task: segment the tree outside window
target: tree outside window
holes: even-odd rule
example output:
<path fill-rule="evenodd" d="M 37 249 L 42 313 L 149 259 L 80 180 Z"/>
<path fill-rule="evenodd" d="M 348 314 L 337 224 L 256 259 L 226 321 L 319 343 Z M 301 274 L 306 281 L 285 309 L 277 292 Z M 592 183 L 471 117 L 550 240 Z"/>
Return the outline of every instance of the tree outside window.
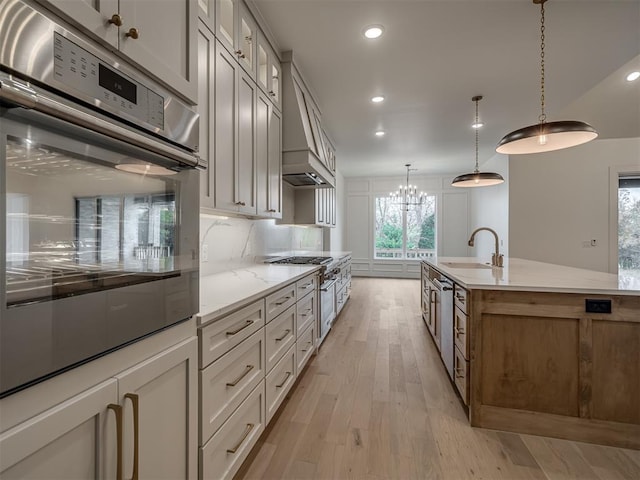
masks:
<path fill-rule="evenodd" d="M 420 259 L 434 256 L 436 247 L 436 196 L 430 195 L 425 197 L 422 205 L 412 205 L 405 207 L 390 196 L 381 196 L 375 198 L 375 239 L 374 258 L 383 259 Z"/>

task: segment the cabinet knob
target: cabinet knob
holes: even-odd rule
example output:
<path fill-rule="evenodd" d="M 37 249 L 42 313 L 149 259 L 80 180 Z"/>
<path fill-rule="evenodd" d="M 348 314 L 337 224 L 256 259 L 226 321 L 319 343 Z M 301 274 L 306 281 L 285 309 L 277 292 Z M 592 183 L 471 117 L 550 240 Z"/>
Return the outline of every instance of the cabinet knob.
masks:
<path fill-rule="evenodd" d="M 132 27 L 129 30 L 125 35 L 127 37 L 129 37 L 133 39 L 138 39 L 139 37 L 139 33 L 138 29 Z"/>
<path fill-rule="evenodd" d="M 275 97 L 276 95 L 274 91 L 272 90 L 268 92 L 270 96 Z"/>
<path fill-rule="evenodd" d="M 123 22 L 122 21 L 122 17 L 118 14 L 113 14 L 111 18 L 108 21 L 109 24 L 112 24 L 118 27 L 122 26 Z"/>
<path fill-rule="evenodd" d="M 246 58 L 245 55 L 246 54 L 243 54 L 242 50 L 236 50 L 235 53 L 239 58 Z"/>
<path fill-rule="evenodd" d="M 267 212 L 270 213 L 274 213 L 277 211 L 274 209 L 268 209 Z"/>
<path fill-rule="evenodd" d="M 246 203 L 241 201 L 236 202 L 234 203 L 235 205 L 244 206 L 246 205 Z"/>

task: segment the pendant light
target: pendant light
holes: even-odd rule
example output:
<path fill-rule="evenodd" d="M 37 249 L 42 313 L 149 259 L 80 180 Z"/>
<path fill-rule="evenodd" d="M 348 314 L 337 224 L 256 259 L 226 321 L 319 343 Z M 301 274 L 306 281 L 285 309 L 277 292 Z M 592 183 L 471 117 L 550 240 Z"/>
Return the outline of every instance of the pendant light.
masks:
<path fill-rule="evenodd" d="M 592 126 L 580 121 L 564 121 L 546 122 L 545 105 L 545 64 L 544 60 L 545 36 L 545 16 L 544 3 L 549 0 L 533 0 L 533 4 L 541 4 L 541 113 L 539 117 L 539 123 L 513 131 L 502 138 L 496 149 L 497 153 L 510 154 L 526 154 L 547 152 L 576 146 L 591 141 L 599 135 Z"/>
<path fill-rule="evenodd" d="M 478 162 L 478 131 L 480 127 L 478 112 L 478 102 L 484 97 L 480 96 L 475 96 L 471 98 L 475 103 L 476 108 L 474 128 L 475 130 L 475 169 L 473 173 L 469 173 L 457 176 L 453 181 L 451 185 L 455 187 L 476 187 L 496 185 L 503 183 L 504 181 L 503 177 L 498 173 L 486 172 L 480 172 Z"/>

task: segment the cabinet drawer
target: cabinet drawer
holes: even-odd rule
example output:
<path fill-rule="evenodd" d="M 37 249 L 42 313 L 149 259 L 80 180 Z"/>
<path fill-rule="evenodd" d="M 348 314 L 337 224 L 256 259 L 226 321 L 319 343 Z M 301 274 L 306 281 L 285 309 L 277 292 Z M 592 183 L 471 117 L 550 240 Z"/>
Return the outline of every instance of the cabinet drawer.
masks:
<path fill-rule="evenodd" d="M 200 469 L 201 479 L 229 479 L 233 477 L 264 430 L 266 424 L 265 417 L 265 404 L 264 381 L 262 381 L 209 441 L 200 450 Z"/>
<path fill-rule="evenodd" d="M 267 422 L 269 422 L 284 399 L 286 394 L 293 384 L 296 377 L 296 349 L 294 345 L 288 350 L 280 361 L 266 377 L 266 412 Z"/>
<path fill-rule="evenodd" d="M 296 315 L 295 306 L 292 306 L 274 320 L 268 324 L 265 329 L 266 349 L 266 372 L 269 372 L 280 359 L 291 345 L 295 342 L 296 335 L 295 328 L 295 319 Z"/>
<path fill-rule="evenodd" d="M 454 348 L 454 377 L 456 386 L 466 406 L 469 405 L 468 391 L 469 381 L 469 363 L 464 357 L 458 348 Z"/>
<path fill-rule="evenodd" d="M 463 355 L 465 359 L 469 359 L 468 331 L 467 333 L 468 325 L 468 316 L 464 313 L 456 306 L 454 309 L 454 339 L 455 345 Z"/>
<path fill-rule="evenodd" d="M 296 344 L 297 366 L 297 374 L 298 376 L 315 351 L 315 333 L 316 329 L 314 324 L 309 326 L 299 337 Z"/>
<path fill-rule="evenodd" d="M 266 297 L 266 319 L 267 323 L 275 318 L 296 302 L 296 284 L 295 283 L 285 287 L 274 293 Z"/>
<path fill-rule="evenodd" d="M 317 286 L 317 278 L 316 273 L 296 282 L 296 287 L 298 303 L 303 297 L 315 291 Z"/>
<path fill-rule="evenodd" d="M 264 331 L 261 329 L 225 355 L 200 372 L 201 403 L 200 408 L 201 417 L 200 440 L 200 445 L 204 445 L 261 380 L 265 374 L 264 364 L 265 360 Z"/>
<path fill-rule="evenodd" d="M 265 315 L 264 300 L 260 300 L 206 326 L 199 331 L 200 368 L 204 368 L 225 353 L 264 326 L 265 322 Z"/>
<path fill-rule="evenodd" d="M 467 305 L 468 305 L 468 291 L 455 283 L 455 287 L 454 294 L 455 304 L 463 313 L 467 314 L 469 313 Z"/>
<path fill-rule="evenodd" d="M 336 313 L 340 313 L 348 297 L 346 285 L 336 294 Z"/>
<path fill-rule="evenodd" d="M 309 327 L 310 324 L 314 323 L 317 317 L 316 314 L 317 305 L 315 292 L 314 294 L 309 295 L 302 300 L 299 300 L 296 306 L 297 312 L 297 330 L 296 335 L 298 336 Z"/>

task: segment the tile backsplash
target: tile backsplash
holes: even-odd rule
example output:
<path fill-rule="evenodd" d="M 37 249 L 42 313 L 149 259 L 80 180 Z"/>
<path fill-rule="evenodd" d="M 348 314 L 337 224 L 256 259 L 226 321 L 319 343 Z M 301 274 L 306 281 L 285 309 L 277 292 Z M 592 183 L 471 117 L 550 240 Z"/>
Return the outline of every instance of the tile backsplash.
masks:
<path fill-rule="evenodd" d="M 231 269 L 244 264 L 261 261 L 264 256 L 283 251 L 298 250 L 323 251 L 323 233 L 321 228 L 284 225 L 276 225 L 274 220 L 255 220 L 200 214 L 200 275 L 208 275 Z"/>

